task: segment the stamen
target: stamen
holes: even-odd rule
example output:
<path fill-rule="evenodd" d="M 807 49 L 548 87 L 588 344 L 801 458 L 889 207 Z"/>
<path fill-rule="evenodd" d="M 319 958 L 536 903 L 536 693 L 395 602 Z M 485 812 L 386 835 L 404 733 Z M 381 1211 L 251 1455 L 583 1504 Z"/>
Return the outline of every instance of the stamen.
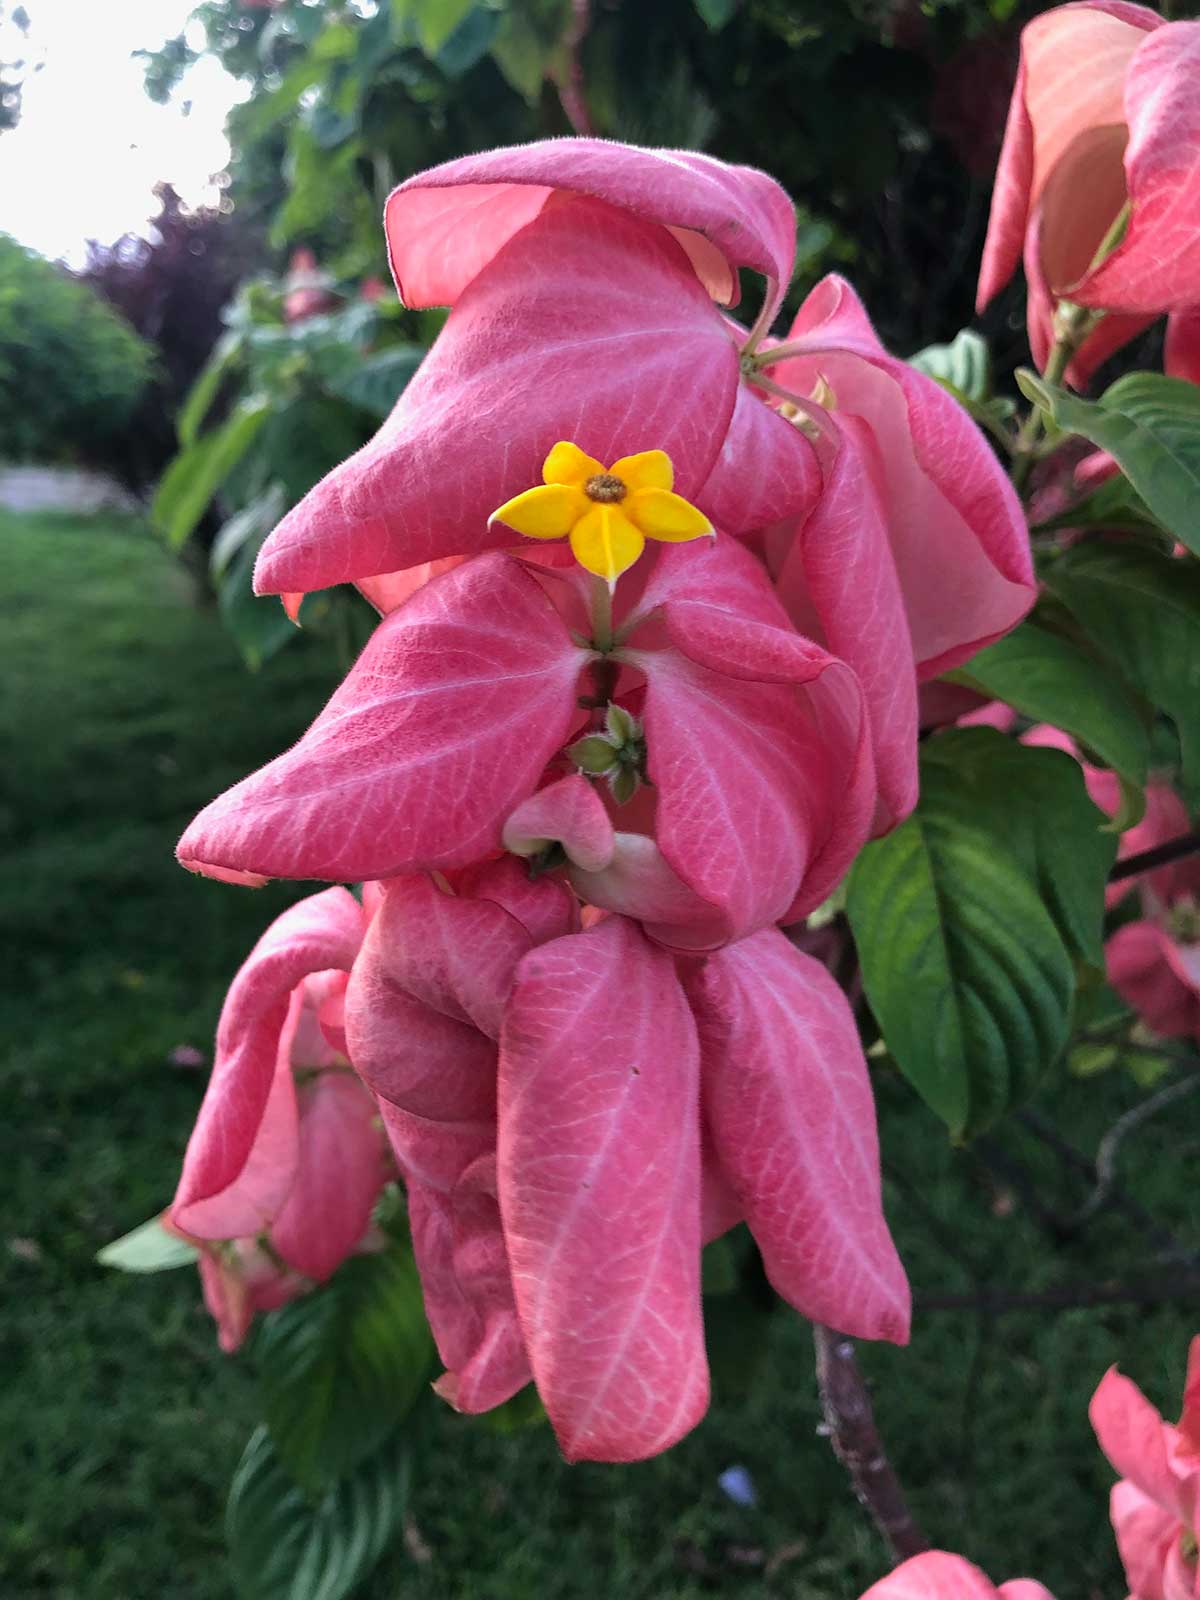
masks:
<path fill-rule="evenodd" d="M 621 478 L 608 472 L 590 477 L 584 485 L 584 493 L 593 501 L 609 504 L 617 503 L 624 499 L 627 493 L 627 486 Z"/>

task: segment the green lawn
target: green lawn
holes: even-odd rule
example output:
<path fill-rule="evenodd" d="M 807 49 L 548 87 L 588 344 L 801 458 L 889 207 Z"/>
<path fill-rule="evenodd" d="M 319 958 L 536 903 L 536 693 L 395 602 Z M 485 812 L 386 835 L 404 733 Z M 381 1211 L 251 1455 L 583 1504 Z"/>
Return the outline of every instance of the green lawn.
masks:
<path fill-rule="evenodd" d="M 295 737 L 335 681 L 331 657 L 303 640 L 255 679 L 244 671 L 212 611 L 196 608 L 184 575 L 136 523 L 2 517 L 0 799 L 6 978 L 0 1033 L 4 1042 L 0 1366 L 0 1594 L 7 1600 L 225 1600 L 221 1515 L 225 1485 L 255 1416 L 252 1360 L 220 1357 L 191 1270 L 136 1280 L 96 1267 L 96 1248 L 151 1214 L 169 1197 L 204 1075 L 168 1064 L 178 1043 L 208 1050 L 225 983 L 258 933 L 295 890 L 250 892 L 193 879 L 172 864 L 172 843 L 204 800 Z M 564 1467 L 544 1429 L 506 1437 L 441 1411 L 415 1490 L 409 1544 L 371 1586 L 373 1600 L 537 1600 L 619 1594 L 625 1600 L 698 1600 L 702 1595 L 852 1598 L 883 1570 L 883 1559 L 817 1429 L 808 1332 L 781 1311 L 767 1363 L 747 1400 L 720 1394 L 708 1420 L 667 1458 L 634 1468 Z M 920 1316 L 910 1350 L 864 1350 L 882 1427 L 930 1535 L 986 1564 L 996 1578 L 1033 1571 L 1066 1600 L 1124 1595 L 1105 1519 L 1109 1473 L 1088 1432 L 1085 1401 L 1107 1365 L 1118 1358 L 1161 1404 L 1177 1407 L 1187 1339 L 1200 1323 L 1200 1306 L 1182 1304 L 1008 1316 L 992 1324 L 962 1310 Z M 879 1086 L 890 1212 L 917 1290 L 942 1294 L 971 1288 L 971 1275 L 1010 1288 L 1129 1277 L 1154 1267 L 1153 1248 L 1124 1214 L 1108 1214 L 1079 1241 L 1055 1245 L 1024 1203 L 971 1152 L 954 1151 L 902 1084 L 887 1078 Z M 1194 1108 L 1191 1103 L 1129 1140 L 1121 1169 L 1128 1190 L 1194 1247 L 1199 1237 Z M 1047 1086 L 1039 1106 L 1087 1150 L 1140 1092 L 1123 1076 Z M 997 1153 L 1030 1177 L 1043 1201 L 1069 1211 L 1084 1189 L 1027 1130 L 1013 1123 L 996 1136 Z M 744 1511 L 722 1497 L 716 1475 L 735 1462 L 752 1472 L 760 1504 Z"/>

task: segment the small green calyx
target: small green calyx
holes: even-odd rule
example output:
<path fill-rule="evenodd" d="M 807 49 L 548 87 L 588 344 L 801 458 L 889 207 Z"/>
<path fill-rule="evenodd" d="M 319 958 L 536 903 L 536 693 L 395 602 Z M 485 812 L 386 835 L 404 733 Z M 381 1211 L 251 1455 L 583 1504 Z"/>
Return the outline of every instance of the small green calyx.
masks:
<path fill-rule="evenodd" d="M 1168 927 L 1171 934 L 1179 943 L 1186 944 L 1200 943 L 1200 906 L 1192 895 L 1184 895 L 1174 902 L 1167 914 Z"/>
<path fill-rule="evenodd" d="M 607 708 L 603 731 L 588 733 L 569 747 L 567 754 L 581 771 L 593 777 L 607 776 L 614 799 L 619 806 L 627 803 L 646 779 L 646 745 L 641 722 L 623 707 L 610 703 Z"/>
<path fill-rule="evenodd" d="M 589 735 L 580 739 L 570 746 L 567 753 L 571 760 L 584 772 L 590 775 L 600 775 L 609 771 L 617 762 L 617 751 L 613 744 L 602 735 Z"/>

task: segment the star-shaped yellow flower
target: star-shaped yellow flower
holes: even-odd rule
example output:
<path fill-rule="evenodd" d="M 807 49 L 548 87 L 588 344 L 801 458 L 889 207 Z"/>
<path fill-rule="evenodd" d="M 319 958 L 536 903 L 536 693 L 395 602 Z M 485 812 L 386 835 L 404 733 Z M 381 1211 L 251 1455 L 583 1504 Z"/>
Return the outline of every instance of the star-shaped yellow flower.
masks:
<path fill-rule="evenodd" d="M 653 450 L 622 457 L 608 468 L 570 442 L 556 443 L 543 464 L 543 484 L 514 497 L 492 513 L 488 523 L 500 522 L 528 537 L 546 539 L 567 537 L 577 561 L 587 570 L 605 579 L 612 588 L 617 578 L 637 561 L 647 538 L 676 543 L 715 533 L 710 521 L 686 499 L 672 492 L 673 466 L 666 452 Z"/>

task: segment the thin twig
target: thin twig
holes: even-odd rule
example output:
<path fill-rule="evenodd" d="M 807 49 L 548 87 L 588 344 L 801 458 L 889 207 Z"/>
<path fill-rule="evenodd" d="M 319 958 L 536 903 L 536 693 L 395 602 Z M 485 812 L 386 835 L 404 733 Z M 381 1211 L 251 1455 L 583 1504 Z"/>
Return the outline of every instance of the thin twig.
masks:
<path fill-rule="evenodd" d="M 1146 1121 L 1177 1102 L 1200 1086 L 1200 1074 L 1193 1074 L 1170 1085 L 1128 1111 L 1111 1127 L 1098 1148 L 1096 1159 L 1096 1184 L 1091 1194 L 1081 1207 L 1074 1224 L 1079 1227 L 1097 1213 L 1108 1201 L 1116 1183 L 1116 1159 L 1123 1140 Z"/>
<path fill-rule="evenodd" d="M 1163 1260 L 1173 1260 L 1200 1265 L 1200 1252 L 1185 1245 L 1117 1182 L 1114 1177 L 1107 1196 L 1107 1203 L 1118 1209 L 1145 1233 L 1147 1241 Z M 1016 1120 L 1057 1154 L 1093 1186 L 1097 1180 L 1097 1162 L 1069 1143 L 1048 1118 L 1034 1108 L 1028 1107 L 1016 1113 Z M 1068 1222 L 1074 1231 L 1080 1231 L 1089 1218 L 1078 1213 Z"/>
<path fill-rule="evenodd" d="M 871 1516 L 897 1562 L 927 1550 L 930 1546 L 916 1523 L 879 1436 L 866 1386 L 857 1364 L 852 1340 L 822 1325 L 814 1324 L 817 1381 L 825 1420 L 834 1453 L 846 1468 L 857 1497 Z"/>
<path fill-rule="evenodd" d="M 1119 882 L 1149 870 L 1195 853 L 1200 852 L 1200 831 L 1193 831 L 1157 846 L 1130 856 L 1119 862 L 1108 875 L 1108 883 Z"/>

